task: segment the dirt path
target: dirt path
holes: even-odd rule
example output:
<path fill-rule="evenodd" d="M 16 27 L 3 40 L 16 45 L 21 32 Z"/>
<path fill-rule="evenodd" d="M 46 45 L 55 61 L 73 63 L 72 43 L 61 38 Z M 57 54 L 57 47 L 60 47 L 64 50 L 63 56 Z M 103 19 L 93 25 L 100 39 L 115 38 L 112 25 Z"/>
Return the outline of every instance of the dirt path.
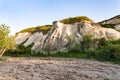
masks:
<path fill-rule="evenodd" d="M 4 61 L 0 61 L 0 80 L 103 80 L 108 78 L 108 80 L 120 80 L 120 65 L 110 64 L 111 63 L 106 63 L 95 61 L 90 60 L 74 59 L 56 58 L 9 58 L 9 59 Z"/>

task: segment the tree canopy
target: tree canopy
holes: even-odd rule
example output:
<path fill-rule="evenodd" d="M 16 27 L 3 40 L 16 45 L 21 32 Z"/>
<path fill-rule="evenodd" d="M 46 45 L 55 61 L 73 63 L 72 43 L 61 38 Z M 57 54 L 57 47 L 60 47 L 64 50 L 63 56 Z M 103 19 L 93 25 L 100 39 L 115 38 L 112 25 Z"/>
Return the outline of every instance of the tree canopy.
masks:
<path fill-rule="evenodd" d="M 15 42 L 14 37 L 9 35 L 10 34 L 10 30 L 9 27 L 4 24 L 3 23 L 0 27 L 0 58 L 6 50 L 10 49 L 14 49 L 15 47 Z"/>

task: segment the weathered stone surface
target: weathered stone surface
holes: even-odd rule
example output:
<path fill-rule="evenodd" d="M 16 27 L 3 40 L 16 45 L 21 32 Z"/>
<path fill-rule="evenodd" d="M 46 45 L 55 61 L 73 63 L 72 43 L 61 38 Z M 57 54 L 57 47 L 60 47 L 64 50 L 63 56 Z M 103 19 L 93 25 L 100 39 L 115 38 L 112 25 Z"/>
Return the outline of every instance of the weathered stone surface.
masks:
<path fill-rule="evenodd" d="M 43 36 L 43 33 L 41 32 L 36 32 L 35 34 L 34 32 L 24 44 L 24 46 L 27 46 L 33 43 L 35 43 L 41 40 Z"/>
<path fill-rule="evenodd" d="M 38 43 L 40 44 L 36 43 L 35 44 L 32 48 L 32 50 L 37 52 L 48 53 L 49 50 L 51 54 L 52 53 L 55 53 L 59 51 L 62 52 L 66 52 L 68 49 L 68 47 L 67 47 L 69 43 L 71 43 L 71 47 L 74 47 L 76 43 L 77 44 L 81 44 L 80 43 L 82 40 L 84 35 L 92 35 L 94 39 L 95 38 L 101 38 L 103 37 L 107 39 L 113 38 L 115 39 L 119 39 L 120 37 L 120 33 L 117 31 L 113 29 L 109 28 L 104 28 L 99 25 L 100 24 L 93 23 L 87 21 L 81 22 L 73 24 L 65 24 L 58 22 L 55 24 L 54 24 L 52 28 L 49 32 L 44 39 L 40 40 L 42 41 Z"/>
<path fill-rule="evenodd" d="M 115 29 L 118 30 L 120 30 L 120 23 L 119 25 L 115 25 Z"/>
<path fill-rule="evenodd" d="M 107 39 L 107 40 L 112 39 L 119 39 L 120 37 L 120 32 L 119 32 L 115 30 L 119 30 L 120 16 L 115 16 L 117 17 L 114 17 L 110 19 L 106 20 L 100 23 L 103 24 L 116 24 L 116 25 L 115 29 L 108 28 L 104 28 L 99 25 L 99 24 L 92 22 L 88 21 L 84 21 L 78 22 L 71 24 L 64 24 L 59 21 L 55 23 L 54 23 L 52 27 L 48 33 L 43 35 L 43 33 L 41 32 L 35 32 L 31 34 L 29 33 L 19 33 L 17 37 L 16 38 L 16 44 L 19 44 L 25 41 L 25 40 L 27 41 L 24 44 L 24 46 L 27 46 L 31 44 L 32 43 L 34 43 L 33 47 L 31 48 L 32 52 L 50 53 L 65 52 L 66 52 L 70 49 L 67 48 L 72 48 L 76 46 L 76 44 L 80 44 L 83 39 L 84 36 L 87 35 L 92 35 L 93 39 L 96 39 L 103 38 L 103 37 Z M 29 39 L 27 40 L 25 39 Z"/>
<path fill-rule="evenodd" d="M 0 80 L 103 80 L 107 78 L 111 80 L 120 80 L 120 65 L 113 64 L 109 63 L 105 63 L 91 60 L 73 59 L 57 58 L 10 58 L 6 61 L 0 61 Z"/>
<path fill-rule="evenodd" d="M 106 24 L 114 26 L 111 28 L 114 28 L 116 30 L 120 30 L 120 15 L 118 15 L 114 17 L 103 21 L 98 23 L 105 25 L 106 25 Z"/>
<path fill-rule="evenodd" d="M 31 36 L 31 33 L 26 32 L 24 33 L 18 33 L 16 39 L 15 37 L 16 43 L 17 44 L 21 44 L 22 43 Z"/>
<path fill-rule="evenodd" d="M 120 15 L 118 15 L 116 16 L 111 18 L 103 21 L 99 23 L 106 24 L 120 24 Z"/>

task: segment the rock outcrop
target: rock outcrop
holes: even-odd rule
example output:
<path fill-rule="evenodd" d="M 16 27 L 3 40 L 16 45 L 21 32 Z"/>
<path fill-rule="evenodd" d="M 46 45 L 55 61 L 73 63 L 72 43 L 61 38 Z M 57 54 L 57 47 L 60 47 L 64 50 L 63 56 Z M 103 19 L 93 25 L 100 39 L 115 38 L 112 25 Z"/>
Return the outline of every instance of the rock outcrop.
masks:
<path fill-rule="evenodd" d="M 94 39 L 98 38 L 102 38 L 103 37 L 107 39 L 111 38 L 111 37 L 115 39 L 119 39 L 120 37 L 120 33 L 113 29 L 109 28 L 102 28 L 99 24 L 88 22 L 89 21 L 80 22 L 72 24 L 64 24 L 58 21 L 56 24 L 54 24 L 52 28 L 48 33 L 45 38 L 41 39 L 41 41 L 40 41 L 33 46 L 32 49 L 34 51 L 45 53 L 48 53 L 50 51 L 51 53 L 55 53 L 61 51 L 59 52 L 64 52 L 68 51 L 68 46 L 70 46 L 74 47 L 76 43 L 77 44 L 81 44 L 80 43 L 85 35 L 92 35 Z M 70 44 L 72 45 L 69 45 Z"/>
<path fill-rule="evenodd" d="M 120 30 L 120 15 L 118 15 L 114 17 L 100 22 L 99 23 L 103 25 L 103 26 L 106 25 L 112 26 L 110 27 L 116 30 Z"/>
<path fill-rule="evenodd" d="M 16 40 L 16 44 L 20 44 L 26 41 L 31 35 L 31 33 L 26 32 L 24 33 L 18 33 L 15 39 Z"/>
<path fill-rule="evenodd" d="M 16 38 L 16 43 L 19 44 L 25 41 L 26 40 L 26 42 L 24 44 L 24 46 L 27 46 L 31 44 L 32 43 L 34 43 L 33 47 L 30 49 L 35 52 L 48 53 L 65 52 L 66 52 L 70 49 L 68 48 L 72 48 L 76 46 L 76 44 L 80 44 L 81 42 L 82 40 L 83 42 L 83 37 L 86 35 L 92 35 L 92 38 L 95 39 L 103 38 L 103 37 L 108 40 L 112 38 L 115 39 L 119 39 L 120 37 L 120 32 L 116 31 L 117 30 L 110 28 L 106 28 L 102 27 L 97 23 L 92 22 L 94 21 L 87 20 L 89 21 L 85 20 L 82 20 L 78 18 L 69 18 L 72 20 L 69 22 L 73 23 L 71 24 L 63 23 L 62 21 L 58 21 L 54 23 L 50 30 L 49 30 L 47 34 L 43 34 L 42 31 L 31 33 L 19 33 L 17 37 Z M 108 22 L 101 22 L 101 24 L 107 23 L 106 24 L 111 22 L 112 24 L 112 22 L 114 20 L 110 19 L 113 20 Z M 117 22 L 116 24 L 120 22 L 119 21 L 116 17 Z M 74 21 L 74 19 L 77 19 L 81 21 Z M 70 20 L 66 19 L 63 21 L 65 22 L 65 20 Z M 115 22 L 113 22 L 115 24 L 116 20 Z"/>

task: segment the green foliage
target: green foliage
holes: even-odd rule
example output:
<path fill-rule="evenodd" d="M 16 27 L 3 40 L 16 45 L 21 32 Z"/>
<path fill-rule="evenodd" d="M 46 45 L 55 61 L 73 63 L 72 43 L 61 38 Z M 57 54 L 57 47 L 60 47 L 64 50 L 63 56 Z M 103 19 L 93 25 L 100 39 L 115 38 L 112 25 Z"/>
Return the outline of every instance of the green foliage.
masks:
<path fill-rule="evenodd" d="M 111 80 L 113 79 L 106 78 L 103 80 Z"/>
<path fill-rule="evenodd" d="M 113 27 L 117 24 L 99 24 L 103 27 L 108 28 L 115 28 Z"/>
<path fill-rule="evenodd" d="M 106 60 L 120 60 L 120 42 L 119 44 L 120 41 L 114 41 L 112 42 L 113 41 L 109 42 L 108 41 L 107 45 L 103 46 L 100 46 L 95 52 L 97 59 Z"/>
<path fill-rule="evenodd" d="M 17 48 L 14 50 L 10 50 L 6 51 L 4 55 L 8 56 L 19 57 L 23 57 L 27 56 L 27 57 L 31 56 L 31 47 L 35 44 L 34 43 L 30 44 L 30 45 L 26 47 L 22 44 L 17 45 Z"/>
<path fill-rule="evenodd" d="M 97 41 L 98 43 L 99 48 L 101 46 L 106 46 L 108 42 L 104 37 L 97 40 L 99 41 Z"/>
<path fill-rule="evenodd" d="M 89 21 L 92 22 L 94 21 L 85 16 L 79 16 L 77 17 L 71 17 L 64 19 L 59 22 L 61 22 L 65 24 L 73 24 L 77 22 L 85 21 Z"/>
<path fill-rule="evenodd" d="M 7 26 L 4 24 L 0 26 L 0 58 L 4 53 L 5 51 L 11 49 L 15 49 L 15 41 L 13 36 L 9 36 L 10 31 L 8 26 Z"/>
<path fill-rule="evenodd" d="M 116 30 L 119 32 L 120 32 L 120 30 Z"/>
<path fill-rule="evenodd" d="M 53 21 L 52 25 L 53 23 L 53 25 L 57 23 L 57 21 Z"/>
<path fill-rule="evenodd" d="M 51 48 L 51 44 L 48 44 L 46 45 L 44 50 L 47 51 L 48 54 L 50 54 Z"/>
<path fill-rule="evenodd" d="M 74 39 L 74 35 L 67 35 L 66 37 L 68 41 L 67 45 L 66 45 L 70 51 L 73 47 L 73 45 L 75 40 Z"/>
<path fill-rule="evenodd" d="M 95 42 L 93 39 L 93 36 L 89 34 L 87 34 L 83 36 L 83 41 L 81 43 L 81 47 L 83 52 L 88 52 L 95 48 L 94 46 Z"/>
<path fill-rule="evenodd" d="M 101 61 L 110 61 L 111 62 L 117 63 L 120 64 L 120 40 L 114 40 L 114 41 L 107 41 L 103 38 L 99 40 L 99 39 L 97 41 L 101 41 L 98 43 L 99 47 L 96 48 L 94 47 L 91 49 L 89 45 L 88 47 L 86 46 L 87 44 L 85 45 L 85 44 L 76 45 L 74 48 L 71 49 L 68 52 L 59 52 L 55 54 L 50 53 L 50 45 L 48 45 L 46 46 L 46 51 L 48 51 L 49 54 L 42 54 L 42 53 L 38 53 L 38 54 L 31 54 L 31 48 L 33 44 L 31 44 L 31 46 L 28 47 L 25 47 L 23 45 L 19 45 L 18 48 L 15 50 L 10 52 L 10 51 L 5 53 L 4 55 L 7 55 L 7 56 L 14 56 L 14 57 L 64 57 L 65 58 L 67 57 L 67 58 L 86 58 L 86 59 L 96 59 L 96 60 L 101 60 Z M 89 39 L 87 38 L 85 39 L 86 40 L 86 42 L 89 42 L 88 44 L 91 44 L 92 42 L 89 39 L 91 39 L 91 37 Z M 87 48 L 87 52 L 86 49 L 82 49 L 83 46 L 84 48 L 86 47 Z M 88 41 L 86 39 L 88 39 Z M 104 45 L 103 43 L 105 43 Z M 104 42 L 102 43 L 102 42 Z M 88 36 L 87 36 L 88 37 Z M 90 42 L 89 42 L 90 41 Z M 91 42 L 91 43 L 90 42 Z M 85 51 L 84 51 L 85 50 Z"/>
<path fill-rule="evenodd" d="M 44 35 L 45 34 L 51 29 L 52 25 L 43 25 L 45 26 L 40 26 L 36 27 L 28 28 L 21 31 L 18 33 L 30 32 L 30 33 L 39 32 L 41 31 Z"/>

